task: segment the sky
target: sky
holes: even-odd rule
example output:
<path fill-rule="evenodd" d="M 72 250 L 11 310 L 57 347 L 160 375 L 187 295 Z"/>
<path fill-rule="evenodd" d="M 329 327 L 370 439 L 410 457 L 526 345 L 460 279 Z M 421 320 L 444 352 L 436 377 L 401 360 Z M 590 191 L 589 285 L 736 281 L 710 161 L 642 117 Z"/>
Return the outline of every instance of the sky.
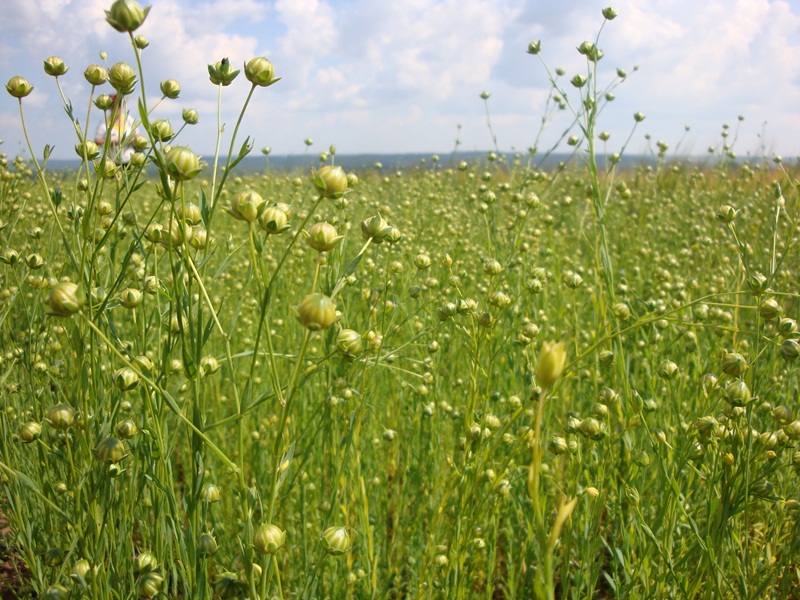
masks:
<path fill-rule="evenodd" d="M 151 41 L 142 54 L 146 93 L 151 107 L 159 100 L 159 81 L 172 78 L 182 84 L 180 98 L 159 103 L 152 118 L 168 118 L 178 129 L 183 108 L 196 108 L 201 119 L 175 141 L 207 157 L 213 155 L 217 133 L 217 87 L 208 80 L 207 65 L 226 57 L 238 68 L 255 56 L 268 56 L 281 80 L 269 88 L 257 88 L 242 120 L 241 132 L 252 137 L 256 153 L 266 146 L 275 154 L 304 154 L 306 138 L 313 140 L 309 153 L 320 153 L 334 143 L 339 153 L 451 153 L 458 136 L 461 150 L 484 151 L 495 148 L 485 117 L 487 103 L 498 148 L 503 152 L 525 152 L 539 138 L 539 149 L 548 148 L 573 121 L 568 110 L 555 112 L 540 129 L 551 86 L 547 71 L 566 70 L 560 81 L 572 103 L 578 96 L 568 79 L 586 71 L 586 60 L 575 49 L 585 40 L 594 41 L 603 22 L 602 8 L 613 5 L 619 16 L 603 26 L 598 45 L 604 54 L 598 65 L 598 86 L 614 85 L 617 67 L 629 73 L 600 115 L 598 131 L 609 131 L 608 152 L 618 151 L 632 132 L 634 112 L 646 115 L 633 134 L 627 151 L 639 154 L 661 139 L 677 154 L 704 155 L 709 147 L 733 142 L 737 156 L 800 156 L 800 0 L 385 0 L 152 0 L 152 11 L 138 32 Z M 73 158 L 76 139 L 54 80 L 43 73 L 43 59 L 56 54 L 71 68 L 59 81 L 83 126 L 86 119 L 91 88 L 82 75 L 87 66 L 103 62 L 99 54 L 106 51 L 108 65 L 121 61 L 136 65 L 129 39 L 104 21 L 112 0 L 4 0 L 0 18 L 0 83 L 21 74 L 35 89 L 23 102 L 24 116 L 36 155 L 47 145 L 55 146 L 54 158 Z M 0 89 L 0 153 L 27 155 L 17 100 Z M 227 145 L 250 86 L 243 74 L 221 92 L 224 149 Z M 540 57 L 525 52 L 531 40 L 542 40 Z M 101 118 L 96 108 L 89 117 L 92 132 Z M 728 140 L 721 139 L 723 123 L 730 126 Z M 485 91 L 491 94 L 486 104 L 480 94 Z"/>

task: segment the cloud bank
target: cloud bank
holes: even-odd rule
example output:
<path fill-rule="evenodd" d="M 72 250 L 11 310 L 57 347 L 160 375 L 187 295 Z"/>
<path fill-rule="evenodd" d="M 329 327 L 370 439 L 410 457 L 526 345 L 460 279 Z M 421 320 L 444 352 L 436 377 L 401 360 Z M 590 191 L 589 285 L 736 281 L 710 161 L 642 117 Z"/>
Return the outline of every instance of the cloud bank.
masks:
<path fill-rule="evenodd" d="M 586 62 L 575 49 L 583 40 L 596 40 L 605 2 L 576 0 L 567 6 L 542 0 L 408 0 L 402 3 L 367 0 L 220 0 L 195 3 L 188 0 L 154 0 L 150 16 L 140 31 L 152 43 L 142 54 L 150 105 L 158 101 L 158 82 L 171 77 L 182 83 L 180 99 L 161 102 L 155 113 L 179 126 L 181 110 L 192 106 L 200 112 L 200 124 L 186 129 L 179 141 L 208 156 L 215 148 L 218 89 L 208 81 L 207 65 L 227 56 L 237 67 L 253 56 L 268 55 L 282 81 L 267 89 L 257 89 L 241 125 L 259 147 L 270 146 L 278 154 L 304 153 L 306 137 L 315 140 L 312 151 L 321 151 L 334 142 L 340 152 L 448 152 L 460 125 L 461 149 L 487 150 L 493 146 L 480 93 L 489 90 L 492 125 L 501 151 L 524 151 L 536 138 L 550 86 L 545 68 L 538 58 L 524 53 L 529 40 L 542 39 L 542 56 L 551 71 L 561 66 L 570 100 L 577 96 L 567 81 L 573 74 L 586 72 Z M 783 0 L 622 0 L 613 4 L 620 16 L 604 26 L 598 44 L 606 54 L 599 64 L 599 85 L 613 81 L 618 66 L 630 74 L 602 115 L 601 128 L 611 133 L 610 152 L 628 137 L 636 110 L 647 114 L 630 147 L 635 152 L 646 148 L 645 133 L 674 147 L 690 127 L 682 148 L 697 153 L 720 143 L 721 126 L 744 116 L 735 150 L 741 155 L 765 152 L 798 155 L 800 80 L 800 6 Z M 0 17 L 0 81 L 22 74 L 36 87 L 23 104 L 37 154 L 45 144 L 56 145 L 55 157 L 71 158 L 75 138 L 53 79 L 43 74 L 42 61 L 52 54 L 62 57 L 71 69 L 60 81 L 78 116 L 85 120 L 90 87 L 81 76 L 87 65 L 101 62 L 99 51 L 106 51 L 109 63 L 134 60 L 128 39 L 105 23 L 104 12 L 111 0 L 7 0 Z M 4 93 L 0 102 L 0 150 L 12 155 L 25 152 L 16 100 Z M 222 93 L 222 120 L 230 133 L 250 87 L 242 75 Z M 542 146 L 556 139 L 570 122 L 567 110 L 555 115 L 542 136 Z M 95 110 L 90 127 L 100 118 Z"/>

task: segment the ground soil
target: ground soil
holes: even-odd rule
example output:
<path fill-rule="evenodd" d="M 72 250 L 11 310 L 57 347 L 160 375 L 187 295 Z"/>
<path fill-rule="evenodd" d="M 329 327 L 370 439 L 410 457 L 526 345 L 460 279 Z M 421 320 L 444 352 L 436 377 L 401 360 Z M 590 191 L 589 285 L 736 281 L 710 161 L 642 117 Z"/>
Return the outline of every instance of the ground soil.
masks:
<path fill-rule="evenodd" d="M 0 510 L 0 600 L 13 600 L 19 598 L 23 581 L 20 577 L 21 572 L 24 578 L 25 569 L 24 565 L 18 555 L 13 551 L 11 541 L 11 531 L 7 520 L 4 514 Z"/>

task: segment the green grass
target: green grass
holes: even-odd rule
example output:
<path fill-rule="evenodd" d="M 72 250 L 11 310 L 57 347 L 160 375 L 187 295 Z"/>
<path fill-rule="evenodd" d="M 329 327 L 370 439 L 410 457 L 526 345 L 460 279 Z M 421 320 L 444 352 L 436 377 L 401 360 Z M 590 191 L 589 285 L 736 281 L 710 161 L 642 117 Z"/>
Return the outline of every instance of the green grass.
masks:
<path fill-rule="evenodd" d="M 547 110 L 573 110 L 575 138 L 570 163 L 552 172 L 538 171 L 536 154 L 513 157 L 491 152 L 484 164 L 443 164 L 439 160 L 404 172 L 375 168 L 349 175 L 321 168 L 310 179 L 304 173 L 237 173 L 234 163 L 252 149 L 236 130 L 199 174 L 178 136 L 159 141 L 158 107 L 134 111 L 146 141 L 139 159 L 154 167 L 95 167 L 87 147 L 78 173 L 50 172 L 42 161 L 2 158 L 0 183 L 0 510 L 8 517 L 13 537 L 6 541 L 28 568 L 21 597 L 80 598 L 786 598 L 797 594 L 797 168 L 763 159 L 738 168 L 729 146 L 703 166 L 667 157 L 667 146 L 657 143 L 656 163 L 619 173 L 614 155 L 597 155 L 602 108 L 625 74 L 604 87 L 596 81 L 596 46 L 582 47 L 588 63 L 584 84 L 563 89 L 555 72 Z M 322 240 L 302 234 L 325 220 L 337 233 Z M 248 75 L 252 93 L 271 80 Z M 215 65 L 222 103 L 225 74 Z M 113 149 L 98 148 L 98 165 Z"/>

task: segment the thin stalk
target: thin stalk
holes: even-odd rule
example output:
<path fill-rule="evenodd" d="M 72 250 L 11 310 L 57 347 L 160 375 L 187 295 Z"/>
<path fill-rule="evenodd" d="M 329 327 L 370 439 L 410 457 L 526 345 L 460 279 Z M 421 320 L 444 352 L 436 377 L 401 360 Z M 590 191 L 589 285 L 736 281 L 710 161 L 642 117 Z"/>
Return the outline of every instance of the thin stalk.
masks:
<path fill-rule="evenodd" d="M 44 196 L 48 199 L 48 203 L 62 238 L 64 246 L 72 263 L 77 271 L 78 265 L 77 260 L 67 239 L 66 234 L 58 215 L 57 210 L 53 202 L 45 176 L 44 172 L 40 164 L 33 151 L 27 130 L 21 98 L 18 99 L 19 107 L 19 111 L 24 138 L 32 159 L 36 168 L 37 178 L 41 186 Z"/>
<path fill-rule="evenodd" d="M 83 314 L 79 313 L 82 319 L 98 336 L 108 349 L 118 357 L 124 365 L 132 369 L 140 379 L 166 400 L 168 406 L 184 424 L 197 434 L 215 455 L 234 473 L 239 473 L 239 467 L 232 461 L 189 419 L 185 416 L 172 396 L 146 375 L 125 355 L 114 345 L 96 324 Z"/>
<path fill-rule="evenodd" d="M 217 106 L 217 132 L 213 165 L 212 172 L 211 194 L 210 195 L 212 206 L 215 202 L 216 194 L 216 186 L 220 146 L 221 148 L 221 140 L 224 129 L 221 120 L 221 111 L 222 85 L 218 83 Z"/>
<path fill-rule="evenodd" d="M 282 408 L 279 427 L 272 450 L 272 469 L 269 493 L 269 500 L 266 523 L 271 523 L 273 519 L 277 495 L 277 485 L 281 470 L 279 462 L 279 455 L 287 423 L 287 418 L 296 393 L 300 372 L 301 372 L 306 350 L 313 332 L 306 330 L 300 350 L 295 365 L 286 394 L 286 401 Z"/>
<path fill-rule="evenodd" d="M 230 173 L 230 166 L 232 159 L 233 149 L 241 123 L 256 86 L 253 84 L 250 89 L 238 117 L 231 140 L 226 160 L 225 169 L 220 182 L 219 187 L 216 191 L 213 187 L 216 181 L 216 174 L 218 159 L 220 138 L 218 137 L 217 148 L 215 152 L 214 171 L 212 175 L 212 195 L 211 193 L 212 203 L 209 213 L 209 222 L 217 206 L 219 197 L 225 182 Z M 218 100 L 218 123 L 220 118 L 220 108 L 221 104 Z M 219 137 L 224 129 L 220 126 Z"/>

